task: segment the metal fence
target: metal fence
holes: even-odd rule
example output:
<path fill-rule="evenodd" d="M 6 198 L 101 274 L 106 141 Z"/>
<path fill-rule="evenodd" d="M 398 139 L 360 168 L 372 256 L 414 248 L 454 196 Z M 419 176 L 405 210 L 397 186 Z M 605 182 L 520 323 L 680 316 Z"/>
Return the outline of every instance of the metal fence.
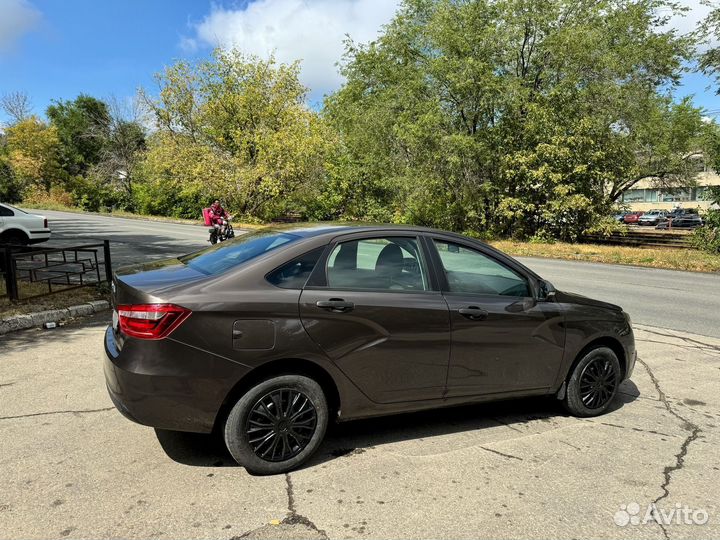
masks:
<path fill-rule="evenodd" d="M 14 301 L 44 296 L 63 291 L 112 281 L 112 267 L 109 240 L 99 243 L 55 248 L 24 246 L 0 246 L 0 276 L 5 284 L 5 296 Z M 21 283 L 35 284 L 30 294 L 21 294 Z"/>

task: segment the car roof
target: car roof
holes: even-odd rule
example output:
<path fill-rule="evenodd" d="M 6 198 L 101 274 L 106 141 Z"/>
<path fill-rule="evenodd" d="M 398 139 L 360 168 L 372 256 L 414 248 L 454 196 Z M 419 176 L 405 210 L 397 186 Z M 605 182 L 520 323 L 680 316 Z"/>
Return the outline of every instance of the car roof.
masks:
<path fill-rule="evenodd" d="M 275 225 L 269 226 L 266 230 L 275 231 L 279 233 L 287 233 L 307 238 L 323 236 L 335 236 L 343 234 L 348 234 L 364 232 L 404 232 L 411 231 L 419 234 L 430 233 L 456 236 L 460 238 L 463 236 L 451 232 L 432 228 L 409 225 L 385 224 L 366 223 L 360 222 L 353 223 L 339 222 L 306 222 L 304 223 L 298 223 Z"/>

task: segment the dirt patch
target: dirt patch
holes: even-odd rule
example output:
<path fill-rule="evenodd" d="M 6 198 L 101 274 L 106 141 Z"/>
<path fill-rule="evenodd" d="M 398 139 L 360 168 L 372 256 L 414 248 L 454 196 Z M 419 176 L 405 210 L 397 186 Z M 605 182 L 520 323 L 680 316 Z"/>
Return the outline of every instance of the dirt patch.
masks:
<path fill-rule="evenodd" d="M 3 297 L 6 291 L 4 281 L 0 280 L 0 319 L 42 311 L 56 309 L 61 309 L 97 300 L 109 300 L 109 294 L 105 285 L 84 287 L 55 293 L 51 295 L 32 298 L 23 301 L 21 298 L 47 293 L 47 286 L 43 284 L 19 282 L 19 291 L 21 300 L 17 302 L 11 302 L 7 297 Z"/>

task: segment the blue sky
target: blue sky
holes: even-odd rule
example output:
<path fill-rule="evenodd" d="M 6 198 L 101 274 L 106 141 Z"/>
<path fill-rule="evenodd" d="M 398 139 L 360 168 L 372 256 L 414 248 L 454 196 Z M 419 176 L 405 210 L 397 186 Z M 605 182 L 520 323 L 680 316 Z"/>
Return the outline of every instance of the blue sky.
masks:
<path fill-rule="evenodd" d="M 197 0 L 0 0 L 0 95 L 14 91 L 25 91 L 30 97 L 36 113 L 42 114 L 52 99 L 72 99 L 80 93 L 106 98 L 112 96 L 123 99 L 133 96 L 140 85 L 153 90 L 153 74 L 179 58 L 193 59 L 207 55 L 214 45 L 233 45 L 252 53 L 266 55 L 272 51 L 281 62 L 303 59 L 302 81 L 311 89 L 310 102 L 315 104 L 342 82 L 335 65 L 342 53 L 342 41 L 345 34 L 360 42 L 373 39 L 382 25 L 390 20 L 399 0 L 247 0 L 221 3 Z M 694 93 L 696 104 L 714 112 L 720 108 L 720 98 L 705 88 L 712 83 L 700 74 L 689 74 L 684 79 L 677 97 Z M 672 23 L 682 31 L 690 30 L 707 10 L 694 1 L 687 0 L 692 9 L 689 17 Z"/>
<path fill-rule="evenodd" d="M 25 33 L 0 50 L 0 95 L 12 91 L 24 91 L 29 95 L 37 113 L 42 113 L 52 99 L 71 99 L 81 93 L 102 97 L 112 95 L 123 98 L 134 94 L 137 86 L 151 86 L 153 73 L 180 57 L 194 56 L 199 53 L 189 53 L 180 47 L 182 35 L 189 32 L 189 21 L 200 20 L 209 9 L 208 3 L 189 0 L 167 0 L 157 1 L 125 0 L 116 2 L 92 0 L 38 0 L 24 3 L 34 8 L 39 15 Z M 7 1 L 0 0 L 0 6 Z"/>

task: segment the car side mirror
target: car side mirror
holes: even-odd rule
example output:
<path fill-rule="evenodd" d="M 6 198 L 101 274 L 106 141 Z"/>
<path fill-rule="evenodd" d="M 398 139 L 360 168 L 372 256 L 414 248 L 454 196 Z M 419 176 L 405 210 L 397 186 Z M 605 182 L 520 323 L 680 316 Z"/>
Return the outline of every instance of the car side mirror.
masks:
<path fill-rule="evenodd" d="M 550 282 L 543 280 L 539 280 L 538 285 L 538 301 L 553 301 L 556 293 L 556 289 L 554 287 Z"/>

